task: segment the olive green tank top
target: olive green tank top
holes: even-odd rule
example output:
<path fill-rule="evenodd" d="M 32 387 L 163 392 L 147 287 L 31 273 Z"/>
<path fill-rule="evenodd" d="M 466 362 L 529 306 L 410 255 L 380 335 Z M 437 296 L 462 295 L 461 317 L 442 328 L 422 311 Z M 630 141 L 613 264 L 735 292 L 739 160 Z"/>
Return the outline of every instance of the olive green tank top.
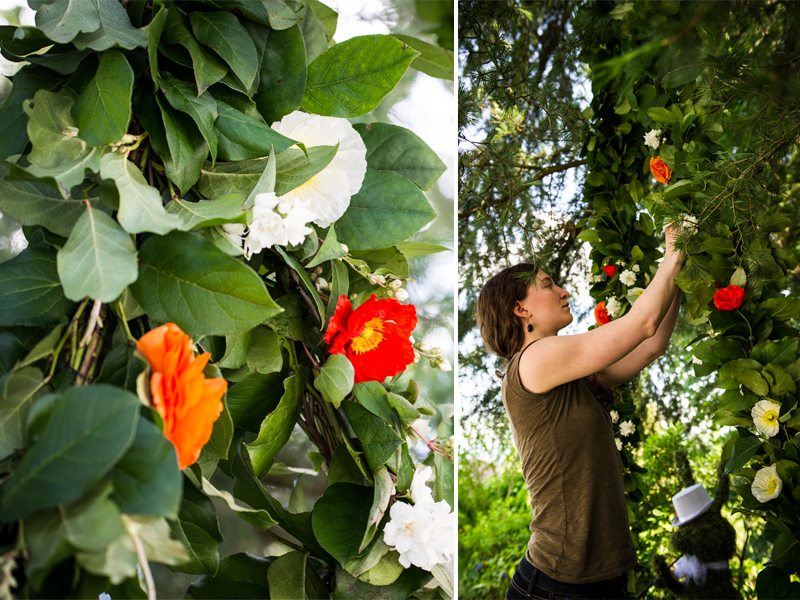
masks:
<path fill-rule="evenodd" d="M 586 583 L 616 578 L 635 566 L 636 558 L 630 532 L 624 496 L 621 459 L 615 445 L 613 429 L 609 413 L 602 406 L 584 380 L 568 382 L 545 393 L 533 393 L 522 385 L 518 363 L 524 349 L 512 358 L 502 383 L 502 396 L 528 489 L 533 513 L 527 559 L 537 568 L 553 579 L 566 583 Z"/>

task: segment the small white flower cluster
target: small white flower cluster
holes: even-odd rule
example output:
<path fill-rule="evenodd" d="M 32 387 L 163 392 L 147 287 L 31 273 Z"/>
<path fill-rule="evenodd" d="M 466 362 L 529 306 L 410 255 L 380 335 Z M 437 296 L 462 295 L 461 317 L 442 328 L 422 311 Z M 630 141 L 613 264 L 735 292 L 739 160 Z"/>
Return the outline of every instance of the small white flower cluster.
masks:
<path fill-rule="evenodd" d="M 634 423 L 629 420 L 619 423 L 619 435 L 622 437 L 632 436 L 636 428 Z M 620 417 L 619 413 L 615 410 L 611 410 L 610 413 L 611 420 L 613 424 L 617 424 Z M 623 443 L 620 437 L 615 437 L 615 444 L 618 451 L 621 451 L 623 447 Z"/>
<path fill-rule="evenodd" d="M 418 466 L 413 478 L 410 491 L 413 505 L 402 501 L 395 502 L 390 509 L 390 519 L 384 530 L 384 542 L 395 549 L 400 554 L 399 561 L 404 568 L 409 568 L 412 564 L 430 572 L 434 566 L 447 563 L 452 559 L 453 553 L 452 541 L 455 535 L 454 516 L 449 504 L 443 500 L 435 502 L 427 482 L 434 475 L 430 466 Z"/>
<path fill-rule="evenodd" d="M 681 213 L 678 218 L 677 222 L 679 230 L 682 232 L 687 231 L 692 235 L 697 232 L 698 224 L 698 219 L 696 216 L 686 213 Z"/>
<path fill-rule="evenodd" d="M 452 370 L 452 366 L 448 359 L 443 354 L 442 349 L 437 347 L 430 348 L 426 343 L 422 342 L 415 347 L 416 353 L 417 355 L 426 357 L 429 361 L 431 367 L 439 369 L 443 371 L 448 372 Z"/>
<path fill-rule="evenodd" d="M 301 111 L 295 111 L 272 125 L 272 129 L 281 134 L 302 143 L 307 147 L 338 145 L 337 153 L 328 165 L 303 184 L 279 197 L 272 191 L 255 195 L 251 225 L 229 224 L 223 226 L 223 231 L 234 244 L 243 245 L 246 258 L 271 246 L 300 245 L 313 230 L 309 225 L 313 223 L 321 227 L 327 227 L 341 217 L 347 209 L 351 198 L 361 187 L 366 171 L 366 148 L 360 136 L 346 119 L 307 114 Z"/>
<path fill-rule="evenodd" d="M 661 143 L 661 137 L 662 130 L 658 129 L 653 129 L 644 135 L 644 145 L 645 145 L 653 149 L 657 149 Z"/>
<path fill-rule="evenodd" d="M 321 275 L 322 271 L 323 271 L 322 267 L 318 266 L 309 272 L 309 277 L 314 284 L 317 290 L 321 292 L 330 288 L 329 283 Z"/>
<path fill-rule="evenodd" d="M 635 285 L 637 276 L 635 271 L 626 269 L 627 270 L 623 270 L 619 277 L 620 282 L 621 282 L 628 287 Z"/>
<path fill-rule="evenodd" d="M 398 276 L 391 274 L 386 275 L 375 272 L 367 274 L 367 279 L 371 285 L 379 285 L 385 288 L 388 298 L 394 298 L 400 302 L 408 301 L 409 297 L 407 290 L 402 287 L 404 282 L 403 279 Z"/>

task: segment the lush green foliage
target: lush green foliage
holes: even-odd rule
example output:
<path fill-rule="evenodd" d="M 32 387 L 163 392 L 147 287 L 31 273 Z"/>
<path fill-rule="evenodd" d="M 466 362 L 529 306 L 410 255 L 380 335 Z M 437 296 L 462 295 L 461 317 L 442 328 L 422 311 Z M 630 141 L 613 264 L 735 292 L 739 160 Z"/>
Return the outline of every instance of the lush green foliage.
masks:
<path fill-rule="evenodd" d="M 453 595 L 447 569 L 403 568 L 383 537 L 392 504 L 409 498 L 415 463 L 409 450 L 417 438 L 410 425 L 422 417 L 439 429 L 425 463 L 434 469 L 433 497 L 453 505 L 452 414 L 425 400 L 414 379 L 414 367 L 385 380 L 354 384 L 354 368 L 343 354 L 329 356 L 322 338 L 341 296 L 357 305 L 372 295 L 401 298 L 402 286 L 413 277 L 408 259 L 447 249 L 411 239 L 437 215 L 425 195 L 442 174 L 445 165 L 417 135 L 399 126 L 369 122 L 369 115 L 411 67 L 451 80 L 452 51 L 409 36 L 363 36 L 334 44 L 337 14 L 318 0 L 210 1 L 31 0 L 37 27 L 0 26 L 0 46 L 6 59 L 22 63 L 0 108 L 0 210 L 23 225 L 28 247 L 0 266 L 3 294 L 0 304 L 0 587 L 26 597 L 141 597 L 155 594 L 150 581 L 140 587 L 137 568 L 149 579 L 149 562 L 163 563 L 176 572 L 195 575 L 188 597 L 409 597 L 426 585 L 426 598 Z M 225 405 L 197 462 L 181 473 L 150 397 L 149 372 L 134 344 L 145 332 L 171 321 L 192 336 L 195 351 L 212 354 L 205 375 L 227 379 Z M 306 144 L 281 134 L 277 122 L 301 108 L 309 120 L 321 115 L 361 119 L 357 130 L 344 123 L 364 148 L 366 175 L 336 219 L 307 218 L 300 241 L 274 241 L 250 252 L 237 235 L 257 220 L 263 198 L 280 197 L 310 185 L 337 156 L 339 145 Z M 265 555 L 225 554 L 217 510 L 225 510 L 277 541 Z M 292 474 L 290 502 L 277 498 L 264 479 Z M 308 454 L 289 468 L 278 454 L 297 436 Z M 322 478 L 313 509 L 306 504 L 299 474 Z M 442 355 L 420 348 L 433 367 L 444 365 Z"/>

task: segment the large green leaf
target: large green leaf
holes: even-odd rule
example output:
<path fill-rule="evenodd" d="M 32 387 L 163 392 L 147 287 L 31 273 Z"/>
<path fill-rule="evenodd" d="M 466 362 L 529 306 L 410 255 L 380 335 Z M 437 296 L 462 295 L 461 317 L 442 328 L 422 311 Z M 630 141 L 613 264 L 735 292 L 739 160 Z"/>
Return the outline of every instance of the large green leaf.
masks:
<path fill-rule="evenodd" d="M 167 149 L 158 150 L 164 162 L 167 175 L 182 193 L 186 193 L 198 180 L 202 166 L 208 155 L 209 149 L 204 139 L 195 125 L 188 117 L 164 104 L 158 97 L 157 104 L 160 110 L 163 127 L 163 136 L 166 142 Z"/>
<path fill-rule="evenodd" d="M 322 366 L 318 375 L 314 380 L 314 387 L 319 390 L 325 400 L 338 408 L 345 397 L 353 389 L 354 375 L 354 369 L 347 357 L 341 354 L 335 354 L 329 356 Z"/>
<path fill-rule="evenodd" d="M 260 115 L 245 113 L 222 101 L 217 98 L 218 116 L 215 126 L 219 141 L 219 152 L 221 160 L 236 161 L 268 156 L 271 147 L 277 152 L 281 152 L 296 142 L 269 128 Z"/>
<path fill-rule="evenodd" d="M 216 160 L 218 142 L 215 127 L 215 122 L 217 118 L 217 104 L 211 94 L 206 92 L 197 96 L 195 87 L 184 81 L 165 74 L 160 81 L 160 86 L 168 102 L 177 110 L 186 114 L 194 121 L 207 144 L 213 161 Z"/>
<path fill-rule="evenodd" d="M 354 402 L 345 402 L 343 405 L 345 413 L 363 449 L 369 467 L 373 472 L 379 468 L 394 455 L 397 448 L 402 444 L 402 440 L 388 423 L 359 404 Z"/>
<path fill-rule="evenodd" d="M 53 41 L 64 44 L 72 41 L 79 32 L 93 32 L 99 29 L 100 25 L 97 3 L 79 0 L 32 0 L 29 4 L 35 11 L 35 24 L 41 30 Z"/>
<path fill-rule="evenodd" d="M 260 83 L 254 98 L 260 112 L 268 123 L 273 123 L 289 113 L 299 108 L 305 91 L 307 77 L 306 50 L 302 34 L 298 25 L 280 31 L 276 30 L 269 31 L 260 70 Z"/>
<path fill-rule="evenodd" d="M 148 64 L 154 86 L 157 90 L 159 87 L 160 74 L 158 64 L 158 47 L 166 22 L 168 11 L 165 7 L 160 7 L 146 28 Z"/>
<path fill-rule="evenodd" d="M 395 173 L 387 172 L 376 172 L 368 169 L 360 191 L 351 198 L 350 205 L 345 214 L 336 222 L 336 229 L 340 241 L 346 243 L 351 250 L 364 250 L 384 248 L 406 240 L 434 218 L 436 214 L 419 188 L 407 179 Z"/>
<path fill-rule="evenodd" d="M 207 163 L 202 169 L 197 187 L 198 191 L 205 197 L 209 198 L 218 197 L 230 194 L 237 194 L 243 197 L 247 197 L 253 189 L 265 169 L 266 159 L 255 159 L 251 160 L 222 163 L 218 162 L 214 167 Z"/>
<path fill-rule="evenodd" d="M 65 319 L 71 305 L 65 296 L 59 281 L 55 254 L 50 249 L 28 248 L 10 260 L 0 264 L 0 279 L 3 283 L 3 299 L 0 303 L 0 325 L 14 325 L 37 326 L 50 325 Z"/>
<path fill-rule="evenodd" d="M 262 530 L 268 530 L 277 523 L 267 510 L 250 508 L 244 505 L 228 491 L 218 489 L 206 479 L 202 478 L 202 491 L 209 497 L 215 497 L 220 499 L 227 504 L 228 508 L 234 512 L 243 520 L 255 527 Z"/>
<path fill-rule="evenodd" d="M 190 13 L 189 18 L 193 33 L 198 41 L 211 49 L 223 58 L 233 72 L 245 86 L 249 92 L 253 93 L 259 66 L 258 53 L 252 39 L 247 31 L 234 14 L 225 12 L 198 12 Z"/>
<path fill-rule="evenodd" d="M 275 409 L 264 419 L 256 439 L 246 445 L 253 467 L 254 474 L 258 477 L 267 472 L 279 450 L 283 447 L 288 440 L 294 428 L 302 406 L 303 396 L 308 374 L 303 368 L 284 380 L 284 393 Z"/>
<path fill-rule="evenodd" d="M 73 110 L 79 129 L 79 136 L 92 145 L 101 146 L 119 141 L 127 131 L 131 115 L 131 100 L 134 76 L 133 71 L 122 53 L 116 50 L 102 53 L 95 76 L 78 96 Z"/>
<path fill-rule="evenodd" d="M 85 494 L 114 466 L 133 442 L 140 404 L 136 396 L 112 386 L 98 385 L 71 388 L 55 401 L 52 414 L 38 440 L 23 457 L 13 474 L 0 489 L 0 520 L 9 522 L 22 518 L 38 510 L 72 502 Z"/>
<path fill-rule="evenodd" d="M 10 156 L 21 153 L 28 141 L 28 137 L 26 125 L 27 117 L 23 108 L 23 102 L 32 97 L 38 89 L 50 89 L 59 84 L 59 79 L 54 77 L 51 70 L 28 67 L 19 71 L 14 77 L 14 82 L 10 93 L 0 107 L 0 159 L 5 159 Z"/>
<path fill-rule="evenodd" d="M 0 380 L 0 461 L 17 449 L 25 447 L 25 427 L 28 411 L 33 397 L 42 386 L 43 376 L 39 369 L 32 367 L 27 367 L 17 371 L 13 371 Z"/>
<path fill-rule="evenodd" d="M 800 317 L 800 300 L 796 298 L 786 297 L 781 297 L 777 298 L 771 298 L 761 302 L 760 307 L 767 311 L 773 318 L 781 320 L 788 320 Z"/>
<path fill-rule="evenodd" d="M 27 129 L 32 145 L 32 149 L 28 156 L 31 163 L 27 170 L 37 177 L 53 177 L 67 190 L 83 182 L 86 168 L 97 173 L 102 150 L 89 144 L 77 136 L 77 127 L 71 113 L 74 100 L 64 93 L 55 94 L 44 90 L 38 90 L 31 101 L 22 104 L 29 119 Z"/>
<path fill-rule="evenodd" d="M 138 274 L 135 247 L 129 235 L 125 233 L 113 219 L 103 212 L 88 205 L 86 210 L 75 225 L 66 243 L 57 253 L 58 272 L 66 297 L 76 301 L 87 297 L 104 302 L 110 302 L 118 298 L 127 286 L 136 280 Z"/>
<path fill-rule="evenodd" d="M 174 518 L 177 514 L 181 496 L 181 477 L 174 446 L 167 440 L 159 429 L 144 417 L 140 417 L 133 444 L 112 471 L 111 478 L 114 489 L 114 499 L 121 511 L 127 514 L 136 514 L 160 516 Z"/>
<path fill-rule="evenodd" d="M 372 600 L 394 600 L 400 598 L 407 598 L 431 580 L 431 573 L 414 566 L 404 570 L 394 582 L 388 585 L 372 585 L 352 576 L 339 565 L 336 566 L 335 587 L 332 597 L 335 600 L 347 600 L 353 598 L 368 598 Z"/>
<path fill-rule="evenodd" d="M 308 81 L 302 104 L 303 109 L 311 113 L 348 118 L 362 115 L 374 109 L 387 93 L 394 88 L 411 63 L 420 54 L 394 37 L 386 35 L 369 35 L 351 38 L 330 48 L 314 60 L 308 67 Z"/>
<path fill-rule="evenodd" d="M 383 123 L 373 123 L 371 124 L 358 124 L 354 126 L 361 136 L 367 148 L 366 160 L 370 169 L 377 171 L 392 171 L 404 176 L 425 191 L 433 186 L 447 167 L 423 140 L 409 130 L 395 125 Z"/>
<path fill-rule="evenodd" d="M 202 94 L 208 87 L 224 78 L 228 71 L 227 67 L 208 50 L 199 44 L 193 36 L 182 19 L 178 10 L 172 10 L 168 12 L 164 35 L 167 42 L 182 46 L 189 52 L 190 56 L 198 94 Z"/>
<path fill-rule="evenodd" d="M 166 207 L 167 212 L 177 216 L 180 221 L 179 229 L 183 231 L 214 226 L 226 223 L 246 223 L 246 213 L 243 207 L 243 200 L 241 196 L 233 194 L 214 199 L 193 202 L 180 198 L 174 198 Z"/>
<path fill-rule="evenodd" d="M 753 435 L 748 435 L 735 441 L 731 457 L 726 463 L 724 469 L 725 473 L 735 473 L 745 466 L 757 453 L 761 449 L 762 443 L 761 439 Z"/>
<path fill-rule="evenodd" d="M 247 431 L 258 432 L 264 419 L 278 404 L 283 394 L 283 376 L 279 373 L 262 374 L 254 373 L 233 385 L 228 391 L 227 402 L 230 413 L 236 427 Z"/>
<path fill-rule="evenodd" d="M 411 36 L 399 34 L 392 34 L 398 39 L 420 53 L 410 66 L 431 76 L 451 81 L 453 80 L 454 54 L 452 50 L 446 49 Z"/>
<path fill-rule="evenodd" d="M 209 497 L 199 491 L 191 484 L 185 482 L 183 496 L 180 507 L 179 516 L 173 528 L 189 551 L 189 561 L 180 565 L 180 570 L 187 573 L 206 574 L 215 574 L 219 565 L 219 545 L 223 540 L 214 506 Z"/>
<path fill-rule="evenodd" d="M 309 148 L 305 151 L 298 148 L 290 148 L 277 155 L 275 194 L 281 196 L 303 184 L 326 167 L 336 155 L 338 146 L 317 146 Z"/>
<path fill-rule="evenodd" d="M 358 555 L 360 544 L 366 531 L 373 500 L 373 489 L 350 483 L 337 483 L 328 487 L 321 498 L 317 501 L 312 512 L 312 524 L 315 536 L 324 549 L 332 555 L 342 565 Z"/>
<path fill-rule="evenodd" d="M 269 567 L 268 573 L 269 591 L 271 598 L 323 598 L 328 596 L 328 592 L 308 561 L 309 556 L 307 552 L 292 551 L 277 558 Z"/>
<path fill-rule="evenodd" d="M 113 0 L 95 0 L 91 3 L 96 5 L 99 25 L 98 29 L 85 33 L 78 33 L 73 42 L 78 49 L 89 48 L 96 51 L 102 51 L 112 47 L 117 46 L 130 50 L 139 47 L 145 47 L 147 40 L 145 32 L 133 27 L 126 11 L 122 4 Z"/>
<path fill-rule="evenodd" d="M 131 289 L 137 301 L 152 318 L 163 322 L 172 321 L 194 336 L 209 335 L 227 335 L 248 330 L 279 312 L 279 307 L 271 298 L 258 275 L 241 261 L 227 255 L 203 238 L 182 232 L 175 232 L 163 237 L 151 237 L 142 246 L 140 252 L 140 276 Z"/>
<path fill-rule="evenodd" d="M 75 223 L 84 211 L 84 206 L 82 202 L 64 197 L 55 181 L 51 178 L 37 179 L 15 165 L 4 162 L 0 164 L 0 209 L 22 225 L 40 225 L 62 237 L 67 237 Z"/>
<path fill-rule="evenodd" d="M 205 576 L 190 585 L 186 597 L 192 599 L 201 599 L 216 600 L 220 598 L 269 598 L 268 575 L 268 568 L 274 557 L 265 558 L 257 557 L 244 553 L 240 553 L 223 558 L 219 563 L 219 567 L 215 576 Z"/>

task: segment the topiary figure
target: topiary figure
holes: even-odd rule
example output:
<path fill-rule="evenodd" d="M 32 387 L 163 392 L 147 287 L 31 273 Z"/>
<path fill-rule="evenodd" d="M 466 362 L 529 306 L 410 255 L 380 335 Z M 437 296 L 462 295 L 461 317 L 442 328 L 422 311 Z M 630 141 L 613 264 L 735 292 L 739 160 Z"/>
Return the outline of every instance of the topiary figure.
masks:
<path fill-rule="evenodd" d="M 654 556 L 652 567 L 656 577 L 656 585 L 667 589 L 680 598 L 693 599 L 740 599 L 741 595 L 733 586 L 729 563 L 736 551 L 735 529 L 721 514 L 721 509 L 729 497 L 729 478 L 724 473 L 722 461 L 717 468 L 718 482 L 713 501 L 701 486 L 696 486 L 686 453 L 680 450 L 675 455 L 679 476 L 686 487 L 672 499 L 679 516 L 672 523 L 677 526 L 670 539 L 671 549 L 683 555 L 675 564 L 675 574 L 671 570 L 662 556 Z M 696 498 L 689 504 L 680 504 L 681 495 L 685 500 L 688 494 Z"/>

